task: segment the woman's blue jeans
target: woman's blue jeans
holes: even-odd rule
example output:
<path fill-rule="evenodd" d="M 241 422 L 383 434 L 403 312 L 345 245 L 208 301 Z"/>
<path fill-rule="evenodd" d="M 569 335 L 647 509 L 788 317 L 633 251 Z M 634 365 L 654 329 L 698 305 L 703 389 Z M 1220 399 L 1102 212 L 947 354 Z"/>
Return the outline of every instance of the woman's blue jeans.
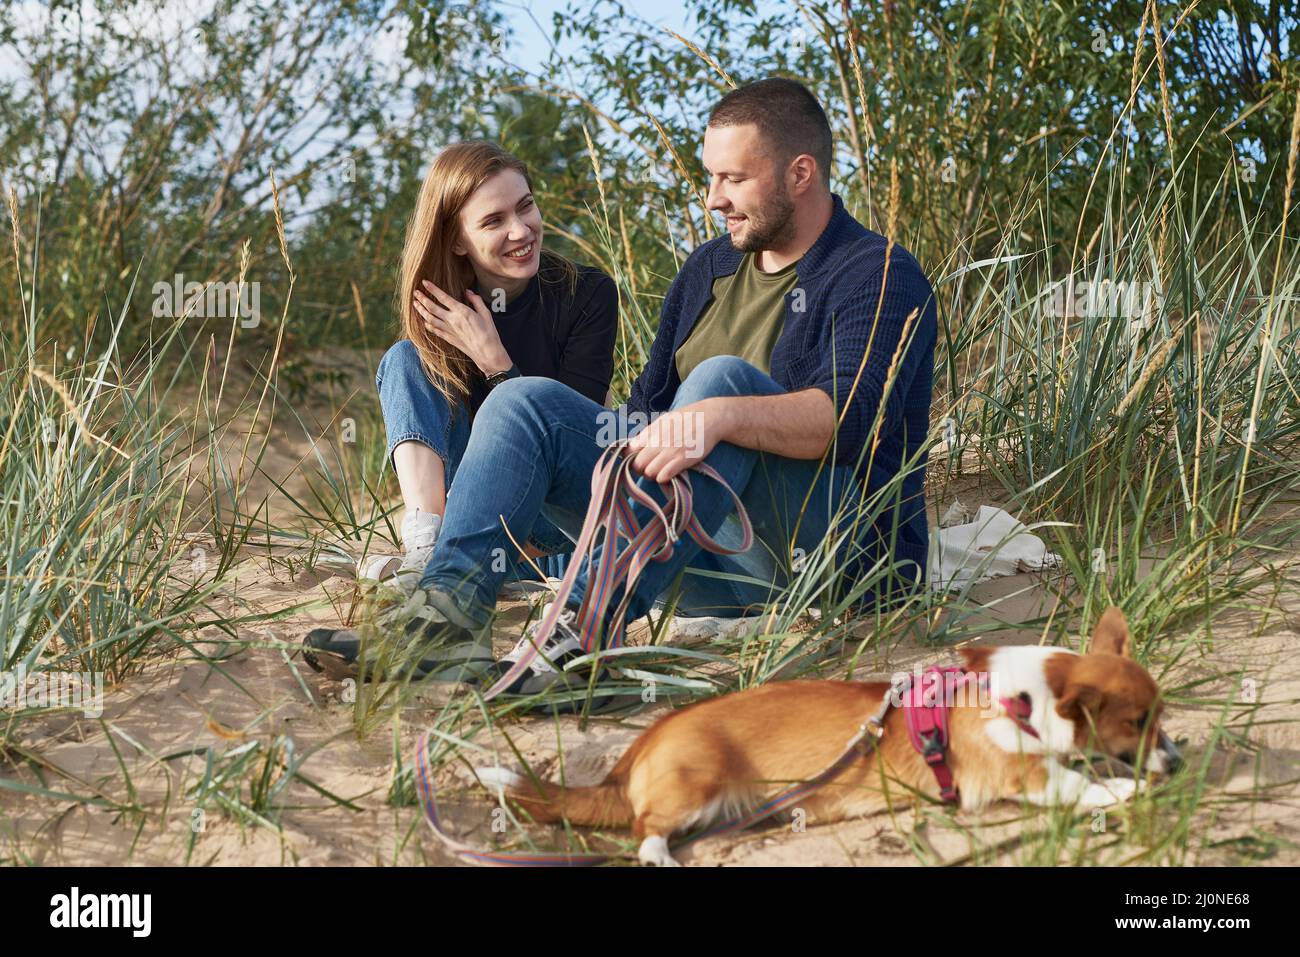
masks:
<path fill-rule="evenodd" d="M 458 507 L 476 499 L 471 490 L 455 483 L 473 428 L 467 408 L 462 404 L 452 404 L 429 382 L 421 366 L 416 348 L 410 340 L 402 340 L 387 351 L 378 365 L 376 380 L 387 437 L 387 453 L 390 463 L 397 444 L 414 440 L 432 449 L 443 460 L 447 490 L 447 520 Z M 520 543 L 526 540 L 549 554 L 536 562 L 547 575 L 562 576 L 567 553 L 571 553 L 572 541 L 546 519 L 540 518 L 519 539 Z M 518 559 L 517 549 L 504 547 L 493 559 L 506 580 L 536 579 L 537 575 L 527 562 Z M 442 546 L 445 535 L 440 535 L 435 554 Z"/>

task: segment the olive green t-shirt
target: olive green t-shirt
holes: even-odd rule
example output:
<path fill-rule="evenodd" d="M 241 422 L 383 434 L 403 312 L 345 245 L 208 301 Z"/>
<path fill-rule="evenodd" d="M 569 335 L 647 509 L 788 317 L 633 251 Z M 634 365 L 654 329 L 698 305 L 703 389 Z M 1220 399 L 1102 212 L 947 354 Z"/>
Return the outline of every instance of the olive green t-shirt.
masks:
<path fill-rule="evenodd" d="M 754 253 L 747 253 L 735 274 L 715 278 L 712 287 L 712 300 L 676 353 L 675 362 L 679 377 L 683 381 L 704 360 L 716 355 L 733 355 L 741 358 L 765 373 L 769 372 L 772 352 L 784 326 L 785 297 L 797 285 L 796 262 L 772 273 L 765 273 L 756 267 Z"/>

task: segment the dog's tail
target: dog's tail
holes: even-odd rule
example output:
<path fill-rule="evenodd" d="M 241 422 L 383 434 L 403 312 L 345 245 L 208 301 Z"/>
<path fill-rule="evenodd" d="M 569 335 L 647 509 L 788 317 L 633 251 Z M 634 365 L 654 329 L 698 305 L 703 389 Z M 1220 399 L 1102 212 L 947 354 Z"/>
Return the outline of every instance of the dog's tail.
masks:
<path fill-rule="evenodd" d="M 476 771 L 480 781 L 488 785 L 506 788 L 510 799 L 525 809 L 534 820 L 544 824 L 565 820 L 572 824 L 583 826 L 608 827 L 628 826 L 632 820 L 632 809 L 620 780 L 607 778 L 604 782 L 593 786 L 568 788 L 546 782 L 535 782 L 503 769 L 495 768 L 483 768 Z"/>

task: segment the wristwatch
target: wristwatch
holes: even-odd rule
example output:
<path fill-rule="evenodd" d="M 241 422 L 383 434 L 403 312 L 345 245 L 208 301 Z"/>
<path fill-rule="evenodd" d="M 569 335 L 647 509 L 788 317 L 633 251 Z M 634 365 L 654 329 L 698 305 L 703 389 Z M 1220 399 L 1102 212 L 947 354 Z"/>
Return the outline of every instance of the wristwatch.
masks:
<path fill-rule="evenodd" d="M 487 376 L 485 380 L 489 392 L 498 385 L 507 380 L 513 378 L 520 377 L 521 373 L 513 363 L 509 369 Z"/>

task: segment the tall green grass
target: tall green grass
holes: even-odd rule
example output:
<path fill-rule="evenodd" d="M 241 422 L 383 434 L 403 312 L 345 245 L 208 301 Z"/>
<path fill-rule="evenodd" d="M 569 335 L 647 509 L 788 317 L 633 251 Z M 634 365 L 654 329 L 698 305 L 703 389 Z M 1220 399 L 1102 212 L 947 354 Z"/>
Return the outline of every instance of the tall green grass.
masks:
<path fill-rule="evenodd" d="M 223 395 L 228 369 L 210 364 L 211 337 L 193 334 L 184 315 L 167 321 L 146 349 L 128 353 L 119 347 L 123 325 L 134 314 L 127 302 L 109 319 L 111 330 L 102 349 L 87 353 L 92 328 L 82 341 L 47 341 L 41 334 L 44 305 L 31 294 L 37 262 L 22 262 L 16 236 L 25 225 L 39 235 L 39 223 L 22 224 L 12 202 L 10 223 L 15 235 L 12 273 L 25 309 L 0 334 L 0 535 L 3 541 L 3 589 L 0 593 L 0 673 L 40 680 L 66 673 L 91 675 L 108 696 L 153 665 L 180 657 L 200 659 L 220 673 L 225 653 L 213 653 L 213 644 L 224 644 L 230 652 L 265 643 L 259 626 L 284 615 L 248 609 L 225 587 L 225 574 L 234 567 L 265 504 L 249 501 L 250 478 L 262 451 L 250 442 L 254 428 L 238 434 L 234 421 L 259 412 Z M 118 753 L 125 798 L 109 797 L 113 789 L 73 780 L 57 787 L 32 786 L 2 773 L 0 788 L 46 796 L 57 802 L 101 804 L 140 814 L 128 765 Z M 7 711 L 0 726 L 0 754 L 10 762 L 67 778 L 67 773 L 24 744 L 25 722 L 48 714 L 44 707 Z M 227 637 L 218 643 L 198 635 L 210 628 Z M 233 444 L 239 450 L 238 465 L 222 450 Z M 117 730 L 106 728 L 106 740 L 116 749 Z"/>

